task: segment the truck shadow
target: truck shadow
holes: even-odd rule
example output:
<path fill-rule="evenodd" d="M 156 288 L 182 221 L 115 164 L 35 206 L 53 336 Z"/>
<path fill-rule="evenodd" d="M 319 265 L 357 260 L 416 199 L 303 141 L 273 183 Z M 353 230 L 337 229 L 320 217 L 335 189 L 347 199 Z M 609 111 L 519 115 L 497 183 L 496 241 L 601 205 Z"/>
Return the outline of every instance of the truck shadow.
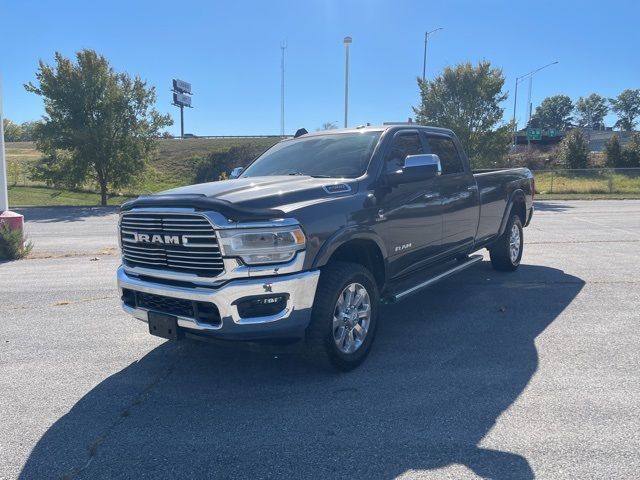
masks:
<path fill-rule="evenodd" d="M 146 476 L 161 478 L 392 478 L 412 470 L 433 470 L 455 464 L 463 465 L 481 477 L 497 479 L 528 479 L 536 477 L 527 459 L 518 453 L 479 447 L 502 413 L 516 401 L 539 367 L 535 338 L 564 311 L 584 286 L 584 281 L 554 268 L 524 265 L 514 274 L 498 274 L 485 262 L 400 304 L 384 307 L 374 350 L 365 364 L 348 375 L 319 371 L 292 354 L 257 352 L 193 342 L 165 343 L 93 388 L 50 428 L 33 449 L 21 473 L 21 478 L 135 478 Z"/>

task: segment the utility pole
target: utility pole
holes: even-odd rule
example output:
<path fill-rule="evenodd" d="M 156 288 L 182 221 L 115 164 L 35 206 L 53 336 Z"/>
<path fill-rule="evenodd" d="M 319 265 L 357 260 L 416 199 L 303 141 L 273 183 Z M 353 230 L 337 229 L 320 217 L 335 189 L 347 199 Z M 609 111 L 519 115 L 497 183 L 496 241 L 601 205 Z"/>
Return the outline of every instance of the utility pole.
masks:
<path fill-rule="evenodd" d="M 426 68 L 427 52 L 428 36 L 440 30 L 443 30 L 443 26 L 428 32 L 425 32 L 424 43 L 423 69 L 422 78 L 423 83 L 426 79 Z"/>
<path fill-rule="evenodd" d="M 349 78 L 349 47 L 352 42 L 352 39 L 349 35 L 344 38 L 345 52 L 345 93 L 344 116 L 344 128 L 347 128 L 348 124 L 348 100 Z"/>
<path fill-rule="evenodd" d="M 280 133 L 283 138 L 285 134 L 285 50 L 287 47 L 286 41 L 282 41 L 280 46 L 281 50 L 281 118 Z"/>

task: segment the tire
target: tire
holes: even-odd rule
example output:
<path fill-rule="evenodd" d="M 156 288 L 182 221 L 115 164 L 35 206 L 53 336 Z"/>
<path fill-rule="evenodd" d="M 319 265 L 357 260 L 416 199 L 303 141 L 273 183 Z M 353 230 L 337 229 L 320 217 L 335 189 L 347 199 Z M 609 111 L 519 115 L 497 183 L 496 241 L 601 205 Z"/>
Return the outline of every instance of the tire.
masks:
<path fill-rule="evenodd" d="M 311 320 L 306 333 L 306 355 L 313 363 L 326 367 L 331 367 L 343 371 L 349 371 L 361 364 L 369 352 L 376 333 L 379 296 L 378 287 L 370 271 L 358 264 L 346 262 L 332 262 L 322 269 L 312 311 Z"/>
<path fill-rule="evenodd" d="M 523 251 L 523 229 L 521 221 L 517 214 L 513 214 L 510 218 L 504 232 L 494 244 L 489 248 L 491 262 L 494 269 L 500 271 L 515 271 L 520 264 Z"/>

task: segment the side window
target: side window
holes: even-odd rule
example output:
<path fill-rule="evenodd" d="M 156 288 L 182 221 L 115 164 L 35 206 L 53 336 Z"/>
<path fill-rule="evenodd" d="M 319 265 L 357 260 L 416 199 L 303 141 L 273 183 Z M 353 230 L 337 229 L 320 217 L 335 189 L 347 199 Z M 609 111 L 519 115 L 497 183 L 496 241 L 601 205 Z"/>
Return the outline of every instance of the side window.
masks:
<path fill-rule="evenodd" d="M 438 155 L 441 161 L 442 171 L 442 175 L 460 173 L 464 171 L 462 161 L 455 145 L 451 139 L 444 137 L 429 136 L 428 141 L 430 153 Z"/>
<path fill-rule="evenodd" d="M 391 172 L 399 170 L 404 166 L 405 158 L 410 155 L 422 154 L 425 153 L 423 147 L 420 137 L 416 132 L 408 132 L 394 136 L 391 150 L 386 154 L 385 163 L 386 172 Z"/>

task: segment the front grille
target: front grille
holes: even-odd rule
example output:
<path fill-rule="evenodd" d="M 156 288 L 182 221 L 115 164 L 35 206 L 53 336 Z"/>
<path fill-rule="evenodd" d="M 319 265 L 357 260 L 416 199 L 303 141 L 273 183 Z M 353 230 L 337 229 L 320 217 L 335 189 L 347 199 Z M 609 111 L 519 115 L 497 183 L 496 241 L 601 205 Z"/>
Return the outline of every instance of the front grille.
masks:
<path fill-rule="evenodd" d="M 128 212 L 121 216 L 120 232 L 124 265 L 135 267 L 141 267 L 153 269 L 168 270 L 204 277 L 216 277 L 224 271 L 223 262 L 215 232 L 210 222 L 203 216 L 196 214 L 181 214 L 138 212 L 140 213 Z"/>

